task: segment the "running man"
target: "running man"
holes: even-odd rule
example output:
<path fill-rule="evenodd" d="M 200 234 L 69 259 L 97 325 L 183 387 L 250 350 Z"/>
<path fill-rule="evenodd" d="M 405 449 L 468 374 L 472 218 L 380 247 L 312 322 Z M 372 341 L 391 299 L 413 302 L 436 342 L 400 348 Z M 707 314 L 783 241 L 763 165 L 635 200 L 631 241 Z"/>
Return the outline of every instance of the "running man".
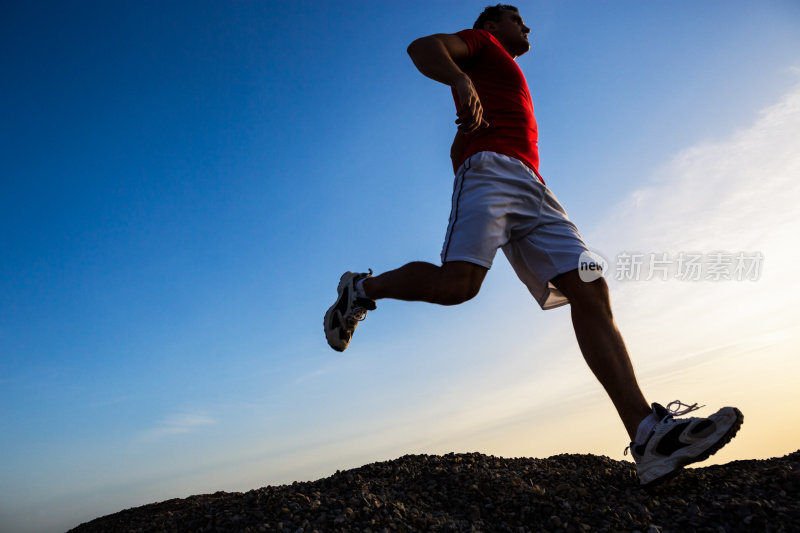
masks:
<path fill-rule="evenodd" d="M 538 132 L 527 82 L 515 59 L 529 50 L 528 29 L 515 6 L 498 5 L 485 8 L 472 28 L 452 34 L 436 34 L 413 41 L 407 51 L 421 74 L 451 87 L 457 110 L 457 131 L 450 154 L 456 174 L 450 218 L 441 255 L 442 266 L 416 261 L 382 274 L 345 272 L 339 281 L 337 299 L 323 318 L 327 343 L 338 352 L 346 349 L 359 322 L 376 307 L 377 299 L 394 299 L 456 306 L 476 296 L 499 248 L 503 251 L 521 281 L 544 311 L 569 303 L 575 335 L 585 360 L 610 397 L 626 429 L 641 485 L 649 487 L 678 473 L 683 466 L 708 458 L 733 438 L 744 420 L 740 410 L 727 406 L 707 418 L 674 418 L 700 408 L 673 402 L 666 407 L 648 403 L 638 385 L 627 350 L 612 315 L 607 284 L 602 276 L 588 283 L 581 280 L 578 269 L 580 255 L 588 251 L 576 227 L 538 173 Z"/>

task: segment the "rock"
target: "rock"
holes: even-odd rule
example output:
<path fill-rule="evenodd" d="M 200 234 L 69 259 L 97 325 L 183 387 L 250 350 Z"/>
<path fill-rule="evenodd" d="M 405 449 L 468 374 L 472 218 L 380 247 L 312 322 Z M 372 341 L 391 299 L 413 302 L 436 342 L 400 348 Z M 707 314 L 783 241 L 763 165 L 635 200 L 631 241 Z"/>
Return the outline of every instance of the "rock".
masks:
<path fill-rule="evenodd" d="M 796 531 L 800 520 L 800 450 L 782 458 L 733 462 L 725 465 L 688 469 L 662 487 L 646 492 L 638 487 L 633 464 L 591 455 L 560 455 L 545 459 L 516 458 L 506 459 L 474 453 L 439 456 L 415 455 L 353 469 L 317 481 L 265 487 L 244 493 L 218 493 L 154 503 L 93 520 L 72 530 L 77 533 L 188 531 L 243 532 L 268 531 L 304 532 L 340 530 L 381 532 L 452 531 L 638 531 L 642 533 L 756 531 Z"/>

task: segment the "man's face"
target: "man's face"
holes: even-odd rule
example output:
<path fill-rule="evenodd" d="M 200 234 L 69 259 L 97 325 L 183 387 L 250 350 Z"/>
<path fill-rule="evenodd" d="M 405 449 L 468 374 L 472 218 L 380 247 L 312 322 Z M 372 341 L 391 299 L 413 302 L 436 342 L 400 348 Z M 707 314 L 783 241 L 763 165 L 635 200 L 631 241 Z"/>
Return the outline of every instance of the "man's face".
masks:
<path fill-rule="evenodd" d="M 483 27 L 492 33 L 511 56 L 515 58 L 524 54 L 530 49 L 530 44 L 527 37 L 531 30 L 524 23 L 518 12 L 509 10 L 503 10 L 500 21 L 488 21 Z"/>

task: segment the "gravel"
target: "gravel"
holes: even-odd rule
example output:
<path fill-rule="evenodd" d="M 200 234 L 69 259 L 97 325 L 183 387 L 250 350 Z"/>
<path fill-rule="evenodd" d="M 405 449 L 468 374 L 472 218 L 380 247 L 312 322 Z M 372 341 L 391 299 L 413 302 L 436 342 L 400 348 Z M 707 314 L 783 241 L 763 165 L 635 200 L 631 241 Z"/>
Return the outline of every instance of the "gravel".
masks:
<path fill-rule="evenodd" d="M 576 532 L 599 531 L 677 532 L 800 531 L 800 450 L 784 457 L 761 460 L 736 461 L 723 465 L 687 469 L 674 479 L 651 491 L 640 490 L 632 463 L 593 455 L 558 455 L 546 459 L 493 457 L 477 453 L 435 455 L 407 455 L 395 460 L 370 464 L 353 470 L 339 471 L 325 479 L 280 486 L 269 486 L 244 493 L 218 493 L 154 503 L 93 520 L 70 531 L 83 533 L 104 532 L 251 532 L 274 531 L 293 533 L 320 531 L 398 532 L 415 531 L 533 531 Z"/>

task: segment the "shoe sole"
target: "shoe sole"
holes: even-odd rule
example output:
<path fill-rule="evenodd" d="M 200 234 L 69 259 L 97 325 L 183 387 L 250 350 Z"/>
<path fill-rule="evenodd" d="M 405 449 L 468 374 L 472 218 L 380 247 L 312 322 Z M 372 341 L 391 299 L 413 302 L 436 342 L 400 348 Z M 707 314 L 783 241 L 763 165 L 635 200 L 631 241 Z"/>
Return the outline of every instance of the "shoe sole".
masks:
<path fill-rule="evenodd" d="M 341 275 L 337 290 L 337 298 L 331 307 L 326 311 L 323 321 L 323 326 L 327 342 L 331 348 L 339 352 L 343 352 L 347 347 L 349 343 L 341 347 L 334 345 L 342 341 L 335 334 L 333 330 L 329 330 L 328 326 L 332 314 L 339 303 L 342 296 L 342 292 L 343 288 L 347 282 L 345 278 L 352 273 L 348 272 Z"/>
<path fill-rule="evenodd" d="M 640 486 L 642 488 L 649 491 L 653 489 L 676 476 L 687 466 L 694 463 L 704 461 L 716 453 L 733 439 L 742 425 L 744 418 L 742 413 L 739 409 L 734 407 L 733 409 L 736 415 L 736 421 L 718 441 L 698 455 L 693 457 L 687 457 L 680 461 L 675 469 L 668 473 Z"/>

